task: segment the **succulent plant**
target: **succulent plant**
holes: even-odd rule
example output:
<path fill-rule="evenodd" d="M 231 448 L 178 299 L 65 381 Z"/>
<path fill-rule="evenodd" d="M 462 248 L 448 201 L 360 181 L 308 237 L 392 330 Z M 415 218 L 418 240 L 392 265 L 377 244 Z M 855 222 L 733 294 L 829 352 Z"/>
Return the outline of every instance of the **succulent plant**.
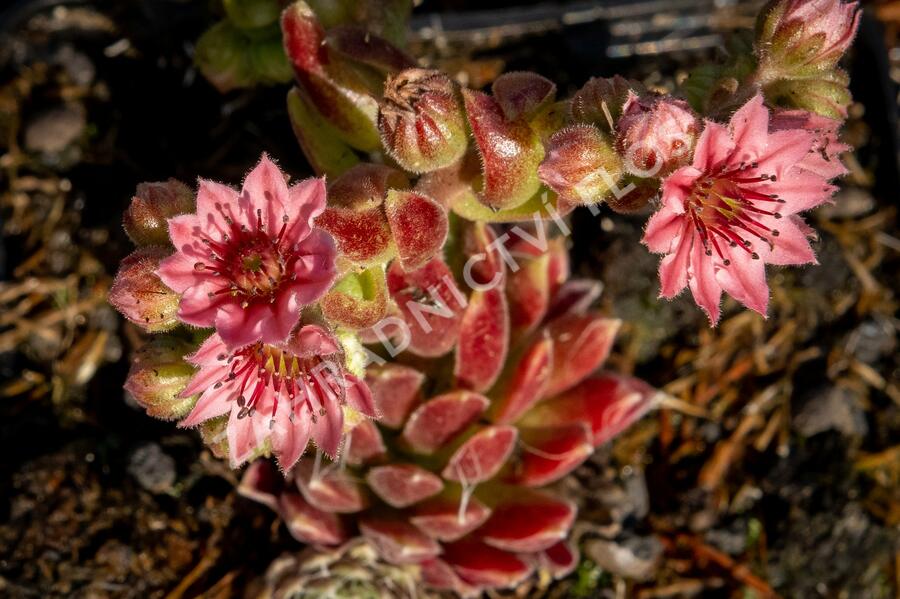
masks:
<path fill-rule="evenodd" d="M 669 299 L 687 287 L 715 325 L 723 291 L 764 315 L 768 300 L 765 266 L 815 262 L 802 212 L 831 199 L 831 179 L 844 174 L 838 130 L 848 97 L 837 63 L 859 24 L 856 4 L 824 0 L 827 15 L 817 17 L 806 0 L 777 0 L 762 17 L 753 48 L 747 36 L 731 64 L 700 70 L 685 86 L 693 107 L 677 97 L 656 95 L 620 77 L 590 80 L 571 99 L 558 100 L 556 84 L 533 72 L 511 72 L 496 78 L 489 93 L 465 88 L 440 71 L 422 69 L 400 46 L 408 1 L 298 0 L 279 13 L 275 0 L 226 1 L 227 19 L 203 37 L 197 55 L 206 75 L 222 89 L 283 80 L 282 66 L 295 77 L 286 102 L 291 123 L 316 177 L 288 185 L 289 178 L 265 153 L 238 189 L 201 178 L 196 194 L 176 181 L 141 186 L 124 220 L 137 249 L 122 265 L 109 299 L 137 328 L 157 335 L 138 352 L 125 387 L 149 414 L 197 428 L 215 456 L 228 456 L 234 468 L 251 461 L 239 490 L 276 510 L 296 539 L 330 553 L 326 563 L 344 562 L 348 546 L 374 548 L 386 577 L 415 570 L 432 589 L 467 596 L 514 586 L 535 571 L 554 578 L 572 571 L 578 551 L 567 542 L 577 508 L 551 486 L 654 406 L 661 394 L 640 379 L 599 370 L 611 351 L 620 322 L 592 309 L 600 284 L 570 277 L 565 237 L 571 232 L 563 217 L 578 206 L 634 213 L 654 203 L 643 241 L 660 259 L 661 296 Z M 387 589 L 368 567 L 338 579 L 316 577 L 303 557 L 275 564 L 266 585 L 275 596 L 383 596 Z M 280 28 L 283 45 L 272 51 L 273 31 Z"/>
<path fill-rule="evenodd" d="M 470 595 L 483 589 L 511 587 L 538 569 L 560 577 L 577 563 L 575 549 L 565 542 L 576 515 L 575 505 L 544 487 L 560 479 L 653 406 L 658 393 L 641 380 L 612 373 L 595 373 L 609 354 L 620 323 L 589 308 L 599 288 L 587 281 L 569 279 L 566 249 L 561 239 L 545 239 L 541 249 L 536 231 L 498 234 L 487 225 L 466 223 L 456 232 L 466 262 L 457 273 L 437 256 L 420 269 L 405 272 L 394 262 L 388 271 L 388 287 L 399 317 L 409 330 L 407 338 L 394 341 L 407 347 L 395 360 L 371 363 L 365 376 L 381 418 L 362 421 L 349 433 L 340 459 L 327 461 L 319 454 L 302 458 L 286 479 L 266 460 L 255 461 L 246 471 L 240 489 L 243 494 L 275 509 L 298 540 L 319 546 L 337 546 L 361 535 L 391 564 L 417 564 L 430 587 Z M 502 255 L 514 257 L 514 266 L 507 266 Z M 466 277 L 475 288 L 464 294 Z"/>

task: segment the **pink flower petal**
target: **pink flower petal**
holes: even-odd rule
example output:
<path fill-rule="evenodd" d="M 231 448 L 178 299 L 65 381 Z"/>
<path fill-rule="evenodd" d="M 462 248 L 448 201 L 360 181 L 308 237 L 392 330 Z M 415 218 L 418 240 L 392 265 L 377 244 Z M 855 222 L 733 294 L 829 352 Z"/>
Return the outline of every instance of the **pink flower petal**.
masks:
<path fill-rule="evenodd" d="M 200 397 L 194 407 L 185 419 L 180 422 L 179 426 L 183 428 L 190 428 L 198 425 L 210 419 L 220 416 L 229 412 L 232 406 L 226 399 L 225 395 L 210 388 L 209 387 Z"/>
<path fill-rule="evenodd" d="M 728 160 L 735 148 L 735 144 L 727 128 L 721 124 L 706 120 L 703 131 L 698 140 L 694 153 L 693 167 L 702 172 L 708 172 Z M 680 171 L 676 171 L 673 176 L 677 175 Z"/>
<path fill-rule="evenodd" d="M 716 277 L 713 258 L 706 255 L 702 244 L 695 234 L 691 254 L 691 275 L 689 281 L 691 292 L 696 302 L 707 314 L 712 327 L 719 321 L 722 288 Z"/>
<path fill-rule="evenodd" d="M 277 458 L 280 467 L 283 472 L 290 471 L 307 448 L 311 433 L 309 409 L 301 408 L 294 409 L 300 415 L 295 415 L 294 419 L 290 418 L 289 411 L 285 409 L 289 405 L 283 405 L 276 414 L 275 423 L 271 430 L 270 441 Z"/>
<path fill-rule="evenodd" d="M 749 308 L 766 317 L 769 294 L 769 290 L 766 279 L 764 262 L 760 259 L 753 260 L 747 253 L 738 248 L 727 248 L 731 251 L 726 254 L 731 260 L 731 266 L 717 270 L 715 277 L 718 282 L 726 292 Z"/>
<path fill-rule="evenodd" d="M 768 128 L 769 114 L 763 103 L 763 96 L 759 92 L 736 111 L 730 121 L 729 125 L 736 152 L 735 159 L 739 161 L 744 160 L 748 162 L 754 160 L 759 160 L 767 148 L 768 142 Z"/>
<path fill-rule="evenodd" d="M 254 303 L 243 309 L 238 303 L 229 302 L 222 304 L 216 312 L 215 323 L 216 328 L 223 341 L 229 349 L 235 349 L 263 339 L 263 326 L 265 321 L 273 316 L 268 305 Z M 274 339 L 275 344 L 283 339 Z"/>
<path fill-rule="evenodd" d="M 307 237 L 313 229 L 313 221 L 324 211 L 326 204 L 326 193 L 325 182 L 323 178 L 309 178 L 293 185 L 289 188 L 288 199 L 285 208 L 289 218 L 289 225 L 285 234 L 286 243 L 294 244 L 298 243 Z"/>
<path fill-rule="evenodd" d="M 680 214 L 674 213 L 665 205 L 650 217 L 646 225 L 642 241 L 653 253 L 666 253 L 670 252 L 675 241 L 680 235 L 685 222 Z"/>
<path fill-rule="evenodd" d="M 245 178 L 242 189 L 241 196 L 249 200 L 252 214 L 256 215 L 260 210 L 265 224 L 271 234 L 275 234 L 282 224 L 283 219 L 286 215 L 285 207 L 289 202 L 289 190 L 284 175 L 267 154 L 263 154 L 257 166 L 252 169 Z"/>
<path fill-rule="evenodd" d="M 682 230 L 681 236 L 675 239 L 675 253 L 668 254 L 661 260 L 659 269 L 660 285 L 660 297 L 671 299 L 680 293 L 688 283 L 688 267 L 692 245 L 701 245 L 693 243 L 694 236 Z"/>
<path fill-rule="evenodd" d="M 774 249 L 767 253 L 766 262 L 771 264 L 784 265 L 817 264 L 815 254 L 810 245 L 805 224 L 799 216 L 793 215 L 772 225 L 779 231 L 779 236 L 774 239 Z"/>

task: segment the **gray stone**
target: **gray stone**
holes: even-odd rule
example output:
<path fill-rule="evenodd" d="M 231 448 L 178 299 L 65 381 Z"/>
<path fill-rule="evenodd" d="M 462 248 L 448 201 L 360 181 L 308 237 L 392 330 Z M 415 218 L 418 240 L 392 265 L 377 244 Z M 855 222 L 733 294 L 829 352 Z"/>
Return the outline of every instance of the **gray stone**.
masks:
<path fill-rule="evenodd" d="M 25 146 L 28 151 L 49 154 L 56 154 L 62 152 L 80 137 L 85 128 L 87 121 L 86 109 L 79 103 L 67 103 L 60 106 L 50 109 L 39 114 L 30 121 L 25 132 Z"/>
<path fill-rule="evenodd" d="M 643 537 L 632 536 L 616 541 L 593 539 L 585 543 L 585 554 L 602 569 L 623 577 L 636 580 L 648 580 L 658 568 L 663 554 L 663 547 L 661 542 L 654 536 Z"/>
<path fill-rule="evenodd" d="M 138 447 L 130 456 L 128 471 L 145 490 L 155 493 L 162 493 L 171 489 L 176 479 L 175 461 L 172 457 L 165 453 L 159 445 L 151 442 Z"/>
<path fill-rule="evenodd" d="M 813 396 L 803 407 L 800 412 L 793 420 L 793 425 L 800 434 L 806 437 L 810 437 L 819 433 L 831 430 L 837 431 L 849 437 L 861 437 L 867 433 L 868 427 L 862 410 L 853 391 L 844 387 L 833 387 Z"/>

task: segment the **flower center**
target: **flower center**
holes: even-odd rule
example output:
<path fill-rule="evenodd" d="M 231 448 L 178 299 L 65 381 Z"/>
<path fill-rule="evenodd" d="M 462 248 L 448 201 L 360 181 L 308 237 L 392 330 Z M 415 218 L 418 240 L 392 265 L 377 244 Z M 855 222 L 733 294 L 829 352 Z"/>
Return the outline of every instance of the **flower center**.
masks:
<path fill-rule="evenodd" d="M 217 293 L 228 293 L 244 299 L 243 306 L 247 306 L 252 300 L 274 301 L 278 290 L 284 282 L 294 280 L 293 267 L 297 259 L 296 248 L 282 244 L 288 221 L 287 215 L 283 216 L 280 230 L 276 235 L 272 226 L 264 221 L 261 209 L 256 212 L 256 227 L 252 229 L 244 225 L 238 227 L 230 214 L 230 206 L 215 205 L 228 230 L 223 231 L 221 242 L 202 236 L 200 240 L 209 249 L 208 262 L 196 262 L 194 268 L 199 271 L 209 271 L 226 279 L 231 284 Z"/>
<path fill-rule="evenodd" d="M 313 422 L 327 414 L 325 403 L 320 399 L 328 395 L 341 397 L 341 383 L 336 379 L 335 364 L 317 356 L 300 357 L 280 348 L 260 343 L 256 343 L 240 349 L 230 355 L 220 354 L 217 359 L 229 365 L 228 372 L 215 383 L 214 388 L 218 389 L 224 384 L 236 380 L 240 381 L 234 398 L 240 408 L 237 417 L 241 419 L 255 414 L 266 392 L 273 398 L 270 427 L 274 425 L 274 418 L 278 409 L 279 399 L 286 395 L 290 406 L 289 419 L 293 424 L 297 406 L 306 404 Z"/>
<path fill-rule="evenodd" d="M 776 194 L 761 193 L 755 189 L 756 184 L 776 180 L 776 176 L 759 172 L 757 162 L 743 163 L 727 170 L 724 166 L 695 182 L 692 192 L 686 201 L 685 207 L 704 246 L 706 254 L 710 256 L 714 250 L 726 267 L 731 262 L 723 254 L 721 244 L 727 244 L 731 247 L 739 247 L 755 259 L 759 259 L 759 255 L 753 248 L 751 238 L 755 238 L 773 248 L 775 238 L 779 236 L 779 231 L 760 222 L 760 216 L 770 216 L 779 220 L 782 215 L 770 209 L 774 205 L 786 203 Z"/>

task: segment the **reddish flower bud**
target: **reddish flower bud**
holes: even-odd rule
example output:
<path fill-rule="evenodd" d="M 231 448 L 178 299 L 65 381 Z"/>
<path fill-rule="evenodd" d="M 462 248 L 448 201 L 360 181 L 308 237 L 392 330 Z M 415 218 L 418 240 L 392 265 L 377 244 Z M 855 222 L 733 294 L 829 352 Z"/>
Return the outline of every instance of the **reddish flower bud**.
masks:
<path fill-rule="evenodd" d="M 469 90 L 462 90 L 467 113 L 482 162 L 483 182 L 478 199 L 488 207 L 495 210 L 513 208 L 526 202 L 539 190 L 540 183 L 535 170 L 545 154 L 538 136 L 523 119 L 509 120 L 496 100 L 483 93 Z"/>
<path fill-rule="evenodd" d="M 608 132 L 612 131 L 615 123 L 622 114 L 622 108 L 630 93 L 641 93 L 645 90 L 640 83 L 629 80 L 617 75 L 611 78 L 592 78 L 579 90 L 572 97 L 569 108 L 571 118 L 576 122 L 595 125 Z"/>
<path fill-rule="evenodd" d="M 529 120 L 539 112 L 553 102 L 556 92 L 556 85 L 548 79 L 532 72 L 509 72 L 498 77 L 492 85 L 492 93 L 507 119 L 514 120 L 521 118 Z"/>
<path fill-rule="evenodd" d="M 159 246 L 146 246 L 136 250 L 122 261 L 120 268 L 109 291 L 108 300 L 125 318 L 149 332 L 160 332 L 172 329 L 179 323 L 176 317 L 180 297 L 161 281 L 157 273 L 160 262 L 170 254 L 172 250 Z"/>
<path fill-rule="evenodd" d="M 857 1 L 847 2 L 843 0 L 773 0 L 761 11 L 757 26 L 757 49 L 766 64 L 765 68 L 795 75 L 807 75 L 834 67 L 842 55 L 850 47 L 858 27 L 861 13 Z"/>
<path fill-rule="evenodd" d="M 184 360 L 184 356 L 194 351 L 195 347 L 185 341 L 169 335 L 161 335 L 153 338 L 138 350 L 130 369 L 124 388 L 132 397 L 150 416 L 166 420 L 176 420 L 185 416 L 192 408 L 196 402 L 196 396 L 182 397 L 181 394 L 196 370 Z"/>
<path fill-rule="evenodd" d="M 693 148 L 700 129 L 700 119 L 685 101 L 669 97 L 641 98 L 630 92 L 616 126 L 616 148 L 623 157 L 625 169 L 630 173 L 644 178 L 662 178 L 690 161 Z"/>
<path fill-rule="evenodd" d="M 459 160 L 465 152 L 468 144 L 465 119 L 455 83 L 448 76 L 438 71 L 412 68 L 407 69 L 388 79 L 385 85 L 384 98 L 380 105 L 378 124 L 384 148 L 393 159 L 409 172 L 420 173 L 436 170 Z"/>
<path fill-rule="evenodd" d="M 575 204 L 592 204 L 604 200 L 609 192 L 617 190 L 616 184 L 622 176 L 623 166 L 619 156 L 598 129 L 591 125 L 577 125 L 559 131 L 550 139 L 547 156 L 540 165 L 538 172 L 541 180 L 568 202 Z"/>
<path fill-rule="evenodd" d="M 164 182 L 148 182 L 139 184 L 130 205 L 123 216 L 123 225 L 130 239 L 137 245 L 170 245 L 167 220 L 174 216 L 193 212 L 195 206 L 194 193 L 189 187 L 174 178 Z"/>
<path fill-rule="evenodd" d="M 343 256 L 355 264 L 366 266 L 383 264 L 396 254 L 405 270 L 413 270 L 423 265 L 439 252 L 446 237 L 448 226 L 446 211 L 437 202 L 420 193 L 403 189 L 409 186 L 409 181 L 402 172 L 387 166 L 372 164 L 359 164 L 350 169 L 335 181 L 329 191 L 329 206 L 316 222 L 334 237 Z"/>
<path fill-rule="evenodd" d="M 858 2 L 845 2 L 841 0 L 773 0 L 760 14 L 757 24 L 756 52 L 759 58 L 757 79 L 761 83 L 767 103 L 804 109 L 832 118 L 846 118 L 846 108 L 850 101 L 846 74 L 836 67 L 841 57 L 851 44 L 858 28 L 861 14 Z"/>

